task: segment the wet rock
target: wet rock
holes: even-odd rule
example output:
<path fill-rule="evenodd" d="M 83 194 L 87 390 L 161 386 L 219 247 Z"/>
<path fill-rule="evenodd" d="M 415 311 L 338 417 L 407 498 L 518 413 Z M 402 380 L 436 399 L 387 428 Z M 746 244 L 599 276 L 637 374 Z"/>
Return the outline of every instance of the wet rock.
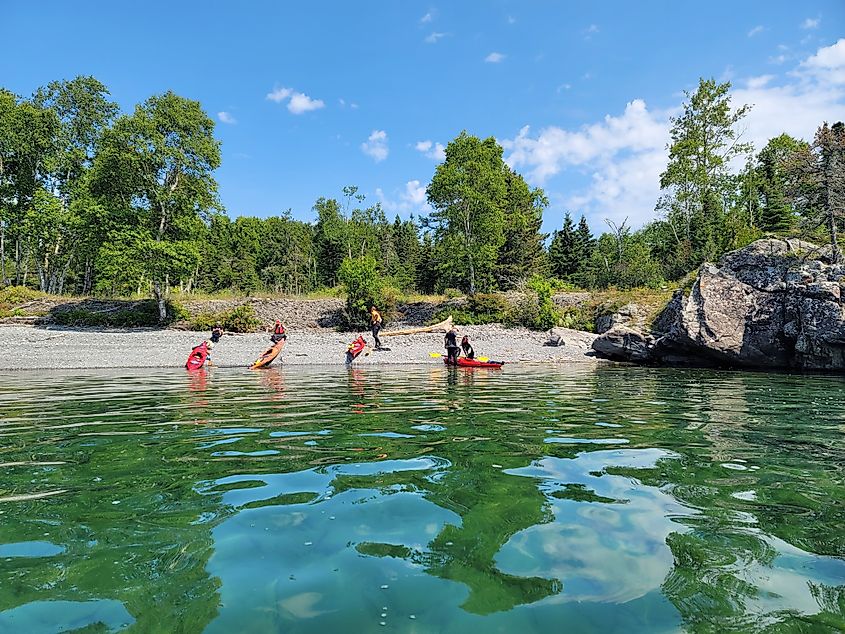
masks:
<path fill-rule="evenodd" d="M 592 343 L 593 350 L 602 355 L 612 359 L 642 363 L 654 360 L 653 350 L 654 346 L 654 338 L 638 331 L 624 326 L 616 326 L 596 338 Z"/>

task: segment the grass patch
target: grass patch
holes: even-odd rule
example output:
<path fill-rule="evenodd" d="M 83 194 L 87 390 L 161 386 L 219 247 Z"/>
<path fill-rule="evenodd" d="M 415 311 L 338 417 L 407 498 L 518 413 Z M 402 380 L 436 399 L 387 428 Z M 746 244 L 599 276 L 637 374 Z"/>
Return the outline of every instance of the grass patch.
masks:
<path fill-rule="evenodd" d="M 11 286 L 0 290 L 0 304 L 16 305 L 45 298 L 50 296 L 43 292 L 20 286 Z"/>

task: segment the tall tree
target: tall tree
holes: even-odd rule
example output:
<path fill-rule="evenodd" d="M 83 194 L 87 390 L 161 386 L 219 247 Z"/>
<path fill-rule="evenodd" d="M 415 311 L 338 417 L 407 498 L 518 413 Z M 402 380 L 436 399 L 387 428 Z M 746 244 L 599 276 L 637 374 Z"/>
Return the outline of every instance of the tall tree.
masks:
<path fill-rule="evenodd" d="M 121 117 L 105 135 L 96 163 L 96 190 L 119 200 L 134 211 L 133 223 L 138 229 L 134 251 L 151 283 L 162 322 L 167 318 L 165 301 L 170 281 L 191 274 L 199 259 L 199 250 L 195 240 L 209 214 L 220 207 L 217 196 L 217 185 L 211 172 L 220 165 L 220 145 L 213 135 L 214 122 L 202 109 L 199 103 L 168 93 L 150 98 L 131 115 Z"/>
<path fill-rule="evenodd" d="M 562 280 L 569 281 L 577 271 L 580 263 L 576 249 L 576 229 L 570 213 L 566 211 L 564 217 L 564 221 L 561 230 L 555 230 L 549 248 L 549 256 L 551 271 L 553 275 Z"/>
<path fill-rule="evenodd" d="M 760 198 L 760 209 L 759 226 L 766 231 L 781 232 L 789 230 L 795 222 L 796 211 L 789 198 L 789 181 L 792 176 L 790 170 L 798 154 L 808 147 L 806 142 L 798 140 L 786 134 L 770 139 L 757 156 L 755 173 L 757 190 Z"/>
<path fill-rule="evenodd" d="M 814 226 L 824 226 L 829 238 L 834 262 L 838 262 L 842 259 L 839 236 L 845 222 L 845 123 L 837 122 L 831 126 L 826 122 L 817 129 L 812 145 L 798 153 L 795 160 L 795 172 L 797 176 L 791 195 L 800 212 L 807 222 Z"/>
<path fill-rule="evenodd" d="M 464 131 L 447 145 L 445 152 L 446 159 L 436 167 L 434 176 L 427 189 L 427 199 L 433 210 L 428 220 L 441 247 L 441 264 L 447 277 L 473 294 L 479 286 L 490 289 L 500 249 L 505 240 L 503 208 L 507 198 L 507 167 L 502 159 L 503 150 L 493 137 L 482 140 Z"/>
<path fill-rule="evenodd" d="M 658 208 L 664 212 L 680 252 L 686 254 L 687 271 L 705 259 L 718 256 L 718 244 L 726 210 L 725 201 L 731 197 L 735 181 L 731 176 L 729 167 L 732 160 L 750 151 L 751 145 L 741 142 L 736 127 L 749 111 L 749 105 L 731 109 L 729 90 L 730 82 L 718 83 L 712 79 L 701 79 L 695 93 L 685 93 L 687 98 L 680 116 L 672 118 L 671 137 L 668 166 L 660 177 L 660 187 L 667 192 L 658 203 Z"/>
<path fill-rule="evenodd" d="M 507 189 L 506 198 L 503 210 L 504 218 L 504 242 L 499 253 L 495 276 L 500 288 L 512 288 L 529 279 L 532 275 L 548 273 L 548 266 L 544 246 L 548 235 L 541 232 L 544 208 L 548 206 L 548 201 L 542 189 L 529 187 L 523 177 L 506 166 L 505 178 Z"/>

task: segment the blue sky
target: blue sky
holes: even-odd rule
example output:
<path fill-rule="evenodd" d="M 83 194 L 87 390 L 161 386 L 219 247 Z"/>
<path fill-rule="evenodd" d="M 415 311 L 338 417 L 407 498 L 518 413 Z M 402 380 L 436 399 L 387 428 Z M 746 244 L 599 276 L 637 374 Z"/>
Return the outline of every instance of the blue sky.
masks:
<path fill-rule="evenodd" d="M 602 230 L 604 217 L 639 226 L 654 216 L 658 176 L 665 164 L 668 120 L 701 76 L 733 81 L 736 103 L 754 103 L 744 134 L 758 146 L 783 131 L 808 139 L 821 121 L 845 118 L 845 1 L 835 0 L 800 2 L 628 2 L 580 3 L 541 1 L 442 2 L 378 1 L 362 3 L 182 2 L 152 0 L 142 3 L 6 2 L 0 31 L 7 54 L 0 56 L 0 85 L 24 96 L 52 80 L 92 74 L 105 83 L 125 112 L 150 95 L 169 90 L 198 101 L 217 122 L 216 136 L 222 141 L 223 164 L 217 173 L 221 198 L 230 215 L 273 215 L 290 208 L 296 218 L 311 219 L 314 199 L 340 195 L 341 187 L 355 183 L 371 202 L 381 201 L 389 214 L 425 213 L 424 193 L 443 146 L 463 129 L 480 136 L 494 135 L 506 147 L 505 159 L 552 200 L 544 222 L 547 231 L 559 226 L 564 210 L 586 214 L 595 230 Z"/>

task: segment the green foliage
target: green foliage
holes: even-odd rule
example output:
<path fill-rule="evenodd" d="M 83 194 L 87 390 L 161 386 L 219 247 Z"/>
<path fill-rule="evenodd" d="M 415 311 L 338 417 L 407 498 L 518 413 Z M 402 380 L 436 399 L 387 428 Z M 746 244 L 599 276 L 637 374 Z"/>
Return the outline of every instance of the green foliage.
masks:
<path fill-rule="evenodd" d="M 507 168 L 502 157 L 503 150 L 493 137 L 482 140 L 464 131 L 445 148 L 446 160 L 439 164 L 427 189 L 428 201 L 434 210 L 428 219 L 434 230 L 438 250 L 436 256 L 441 276 L 449 285 L 457 285 L 472 294 L 479 288 L 488 290 L 493 286 L 495 268 L 500 249 L 505 241 L 505 222 L 504 207 L 508 198 Z"/>
<path fill-rule="evenodd" d="M 528 326 L 542 330 L 546 330 L 551 328 L 556 325 L 559 316 L 552 300 L 552 287 L 548 280 L 538 276 L 535 276 L 529 281 L 528 286 L 537 296 L 538 308 L 537 318 L 534 324 Z"/>
<path fill-rule="evenodd" d="M 239 333 L 255 332 L 261 325 L 261 321 L 257 316 L 252 304 L 241 304 L 229 310 L 217 312 L 203 312 L 190 319 L 189 326 L 193 331 L 207 331 L 212 329 L 219 322 L 225 331 Z"/>
<path fill-rule="evenodd" d="M 115 310 L 111 308 L 101 309 L 93 309 L 85 307 L 83 303 L 67 309 L 54 310 L 51 314 L 51 321 L 58 325 L 77 327 L 107 327 L 120 328 L 143 327 L 157 327 L 169 324 L 187 317 L 187 312 L 178 304 L 169 300 L 166 303 L 166 318 L 163 323 L 160 319 L 158 304 L 152 300 L 145 300 L 126 307 Z"/>
<path fill-rule="evenodd" d="M 660 263 L 652 257 L 650 247 L 646 240 L 648 234 L 644 232 L 632 233 L 625 222 L 618 226 L 608 222 L 614 233 L 605 233 L 600 237 L 592 254 L 585 276 L 589 286 L 595 288 L 606 288 L 613 287 L 624 289 L 639 287 L 658 288 L 663 282 Z"/>
<path fill-rule="evenodd" d="M 45 293 L 21 286 L 10 286 L 0 290 L 0 304 L 16 305 L 44 298 L 46 295 Z"/>
<path fill-rule="evenodd" d="M 339 278 L 344 287 L 346 294 L 346 314 L 348 325 L 354 328 L 367 326 L 370 322 L 369 311 L 370 307 L 374 305 L 381 311 L 386 311 L 384 289 L 382 280 L 379 274 L 376 260 L 371 255 L 360 258 L 346 258 L 341 265 L 339 272 Z"/>

